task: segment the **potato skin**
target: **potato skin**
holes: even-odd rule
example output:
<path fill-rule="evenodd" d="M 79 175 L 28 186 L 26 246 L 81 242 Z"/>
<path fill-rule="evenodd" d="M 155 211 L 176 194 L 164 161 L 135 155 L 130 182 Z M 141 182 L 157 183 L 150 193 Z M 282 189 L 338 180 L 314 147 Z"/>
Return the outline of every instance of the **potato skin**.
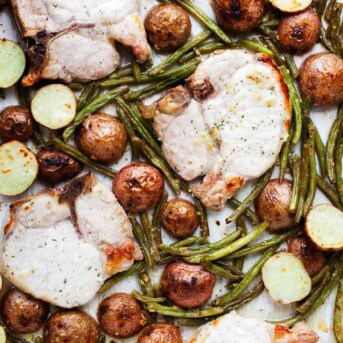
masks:
<path fill-rule="evenodd" d="M 343 101 L 343 59 L 336 55 L 335 54 L 323 52 L 309 56 L 302 64 L 300 70 L 300 89 L 303 99 L 310 97 L 315 105 L 319 107 L 327 107 L 336 105 Z"/>
<path fill-rule="evenodd" d="M 125 128 L 121 122 L 113 116 L 103 113 L 97 113 L 90 116 L 84 120 L 76 132 L 75 141 L 78 149 L 88 157 L 93 160 L 104 163 L 113 163 L 120 159 L 125 152 L 127 144 L 127 133 Z"/>
<path fill-rule="evenodd" d="M 296 237 L 292 238 L 288 244 L 288 251 L 301 260 L 305 268 L 310 276 L 312 276 L 321 270 L 325 264 L 326 260 L 325 252 L 319 251 L 309 239 L 305 235 L 301 235 Z"/>
<path fill-rule="evenodd" d="M 145 324 L 146 320 L 139 304 L 130 294 L 122 293 L 116 293 L 106 298 L 99 304 L 97 317 L 100 326 L 104 333 L 112 337 L 127 338 L 137 334 L 142 329 Z"/>
<path fill-rule="evenodd" d="M 216 279 L 215 275 L 207 271 L 200 265 L 190 264 L 181 261 L 177 261 L 169 264 L 165 269 L 161 278 L 161 288 L 167 298 L 179 306 L 187 308 L 192 308 L 200 306 L 206 303 L 212 295 Z"/>
<path fill-rule="evenodd" d="M 27 141 L 31 137 L 33 133 L 33 129 L 34 123 L 31 113 L 27 108 L 19 106 L 9 106 L 3 110 L 0 114 L 0 136 L 7 141 L 16 140 L 23 142 Z"/>
<path fill-rule="evenodd" d="M 119 202 L 127 212 L 143 212 L 156 206 L 163 194 L 164 182 L 162 174 L 154 167 L 146 163 L 140 162 L 135 162 L 121 169 L 113 180 L 113 191 Z"/>
<path fill-rule="evenodd" d="M 197 213 L 197 210 L 194 205 L 190 202 L 184 199 L 179 198 L 175 198 L 167 202 L 163 207 L 161 214 L 161 221 L 164 228 L 173 236 L 177 238 L 186 238 L 192 235 L 195 231 L 199 224 L 199 217 Z"/>
<path fill-rule="evenodd" d="M 72 310 L 68 311 L 63 311 L 53 314 L 49 319 L 44 330 L 44 337 L 43 339 L 44 343 L 98 343 L 100 334 L 98 325 L 94 319 L 84 312 L 80 310 Z"/>
<path fill-rule="evenodd" d="M 255 209 L 261 221 L 267 221 L 269 225 L 268 231 L 280 231 L 290 229 L 296 225 L 294 214 L 290 212 L 289 208 L 292 190 L 292 183 L 289 179 L 284 179 L 280 182 L 279 179 L 271 179 L 256 199 L 255 202 Z"/>
<path fill-rule="evenodd" d="M 320 31 L 321 23 L 319 18 L 316 12 L 311 9 L 308 9 L 302 12 L 286 16 L 281 19 L 278 27 L 278 31 L 279 41 L 281 45 L 285 50 L 289 52 L 298 54 L 303 53 L 309 50 L 315 45 L 318 40 Z"/>
<path fill-rule="evenodd" d="M 182 343 L 182 339 L 180 331 L 177 327 L 168 323 L 159 322 L 151 325 L 144 329 L 144 331 L 139 335 L 137 343 Z"/>
<path fill-rule="evenodd" d="M 251 31 L 258 26 L 262 18 L 264 10 L 264 1 L 262 0 L 212 0 L 212 4 L 218 24 L 225 30 L 231 32 L 247 32 Z"/>
<path fill-rule="evenodd" d="M 36 332 L 44 325 L 49 313 L 49 305 L 42 301 L 34 298 L 30 295 L 23 292 L 16 287 L 12 287 L 4 295 L 1 302 L 1 318 L 3 319 L 4 323 L 13 333 L 20 334 L 27 334 Z"/>
<path fill-rule="evenodd" d="M 149 12 L 145 20 L 145 27 L 149 41 L 156 50 L 163 52 L 171 52 L 176 50 L 185 44 L 190 35 L 192 26 L 188 14 L 180 7 L 173 4 L 161 4 L 153 7 Z"/>
<path fill-rule="evenodd" d="M 83 165 L 78 161 L 74 159 L 68 155 L 60 151 L 53 149 L 42 149 L 37 153 L 37 158 L 39 166 L 39 177 L 44 180 L 52 184 L 56 184 L 78 175 L 83 169 Z"/>

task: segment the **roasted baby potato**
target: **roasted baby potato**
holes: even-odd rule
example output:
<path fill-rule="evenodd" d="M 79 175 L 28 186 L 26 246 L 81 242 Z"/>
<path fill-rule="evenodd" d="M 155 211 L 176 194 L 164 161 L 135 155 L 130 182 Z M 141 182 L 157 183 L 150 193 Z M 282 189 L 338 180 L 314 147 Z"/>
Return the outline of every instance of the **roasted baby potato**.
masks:
<path fill-rule="evenodd" d="M 169 52 L 174 51 L 185 44 L 190 35 L 192 26 L 188 14 L 180 7 L 173 4 L 161 4 L 153 7 L 148 14 L 145 20 L 145 27 L 149 41 L 156 50 L 163 52 Z"/>
<path fill-rule="evenodd" d="M 2 298 L 0 310 L 2 320 L 7 328 L 14 333 L 19 334 L 29 334 L 37 331 L 44 325 L 49 313 L 49 305 L 42 301 L 34 298 L 30 295 L 23 292 L 15 287 L 11 287 Z"/>
<path fill-rule="evenodd" d="M 186 308 L 192 308 L 203 305 L 209 300 L 212 295 L 216 279 L 215 275 L 205 270 L 202 266 L 194 264 L 189 264 L 181 261 L 177 261 L 169 264 L 165 269 L 161 278 L 161 288 L 166 297 L 177 305 Z"/>
<path fill-rule="evenodd" d="M 197 210 L 194 205 L 190 202 L 184 199 L 179 198 L 175 198 L 167 202 L 164 206 L 161 213 L 161 222 L 164 228 L 173 236 L 177 238 L 185 238 L 191 236 L 195 231 L 199 224 L 199 217 L 197 213 Z"/>
<path fill-rule="evenodd" d="M 303 99 L 310 97 L 315 105 L 319 107 L 327 107 L 336 105 L 343 101 L 343 59 L 337 55 L 330 53 L 324 52 L 312 55 L 303 62 L 300 69 L 300 89 Z"/>
<path fill-rule="evenodd" d="M 269 231 L 280 231 L 292 228 L 296 225 L 295 216 L 289 209 L 290 202 L 292 191 L 292 181 L 285 179 L 281 181 L 278 179 L 271 179 L 256 199 L 255 206 L 256 211 L 261 221 L 267 221 L 269 224 Z"/>
<path fill-rule="evenodd" d="M 125 128 L 119 120 L 110 115 L 102 113 L 97 113 L 90 116 L 83 121 L 76 133 L 75 141 L 78 149 L 91 159 L 103 163 L 113 163 L 120 159 L 126 150 L 127 142 L 127 133 Z"/>
<path fill-rule="evenodd" d="M 235 32 L 248 32 L 252 30 L 259 25 L 263 15 L 264 9 L 264 0 L 257 0 L 253 1 L 249 0 L 213 0 L 212 4 L 218 24 L 226 31 Z"/>
<path fill-rule="evenodd" d="M 78 175 L 83 169 L 83 165 L 78 161 L 74 159 L 65 153 L 54 149 L 42 149 L 37 153 L 37 158 L 39 166 L 39 177 L 44 180 L 50 183 L 55 184 L 61 182 Z"/>
<path fill-rule="evenodd" d="M 112 337 L 127 338 L 136 334 L 144 327 L 146 320 L 139 304 L 130 294 L 122 293 L 116 293 L 106 298 L 99 304 L 98 311 L 98 321 L 100 326 L 104 333 Z"/>
<path fill-rule="evenodd" d="M 151 325 L 144 329 L 144 331 L 139 335 L 137 343 L 163 343 L 161 342 L 170 343 L 182 343 L 182 339 L 181 334 L 179 329 L 173 325 L 168 323 L 159 322 Z"/>
<path fill-rule="evenodd" d="M 95 320 L 86 313 L 80 310 L 73 310 L 69 311 L 63 311 L 53 314 L 49 319 L 44 330 L 44 343 L 98 343 L 100 334 L 98 325 Z"/>
<path fill-rule="evenodd" d="M 23 142 L 27 141 L 31 137 L 33 133 L 33 127 L 34 125 L 33 118 L 30 112 L 27 108 L 19 106 L 9 106 L 3 110 L 0 114 L 0 137 L 7 141 L 16 140 Z"/>
<path fill-rule="evenodd" d="M 164 182 L 162 174 L 154 167 L 146 163 L 140 162 L 135 162 L 121 169 L 113 180 L 113 191 L 119 202 L 127 212 L 143 212 L 156 206 L 160 199 L 163 193 Z"/>
<path fill-rule="evenodd" d="M 325 254 L 321 251 L 317 250 L 311 241 L 304 235 L 299 236 L 295 237 L 288 243 L 288 251 L 301 260 L 305 268 L 310 276 L 316 274 L 324 265 L 326 261 Z"/>
<path fill-rule="evenodd" d="M 311 49 L 316 43 L 319 37 L 320 30 L 321 26 L 321 22 L 316 12 L 311 9 L 308 9 L 302 12 L 286 16 L 281 19 L 278 26 L 278 33 L 279 41 L 281 45 L 285 50 L 289 52 L 298 54 L 303 53 Z"/>

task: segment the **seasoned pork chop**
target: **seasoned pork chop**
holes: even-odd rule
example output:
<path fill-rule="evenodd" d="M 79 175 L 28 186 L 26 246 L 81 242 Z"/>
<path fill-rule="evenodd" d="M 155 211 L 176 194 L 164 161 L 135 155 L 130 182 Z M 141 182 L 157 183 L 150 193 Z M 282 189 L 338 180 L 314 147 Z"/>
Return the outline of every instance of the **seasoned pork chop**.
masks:
<path fill-rule="evenodd" d="M 291 329 L 281 326 L 274 326 L 259 319 L 248 318 L 238 315 L 234 310 L 228 314 L 221 317 L 199 328 L 196 334 L 189 343 L 275 343 L 314 343 L 318 342 L 319 338 L 305 322 L 298 323 Z"/>
<path fill-rule="evenodd" d="M 256 179 L 268 170 L 275 162 L 282 146 L 288 136 L 291 111 L 289 95 L 282 76 L 270 58 L 261 54 L 253 54 L 238 50 L 229 50 L 210 57 L 202 63 L 188 81 L 187 89 L 180 86 L 169 91 L 156 103 L 156 113 L 153 126 L 163 143 L 163 151 L 170 165 L 186 180 L 192 180 L 205 174 L 203 182 L 192 187 L 193 193 L 208 207 L 214 210 L 221 210 L 229 197 L 231 197 L 249 180 Z"/>
<path fill-rule="evenodd" d="M 138 13 L 138 0 L 75 0 L 71 1 L 65 0 L 11 0 L 13 11 L 25 38 L 33 38 L 37 43 L 29 49 L 31 64 L 29 75 L 24 78 L 23 82 L 25 86 L 30 86 L 40 78 L 49 79 L 59 79 L 69 82 L 73 80 L 88 81 L 102 78 L 113 72 L 119 63 L 119 56 L 115 46 L 115 40 L 131 48 L 140 63 L 144 62 L 149 58 L 151 51 L 146 39 L 145 31 Z"/>
<path fill-rule="evenodd" d="M 97 181 L 93 175 L 88 174 L 68 183 L 63 192 L 53 189 L 44 191 L 36 195 L 13 204 L 10 209 L 11 219 L 5 229 L 5 236 L 3 246 L 3 272 L 12 283 L 24 291 L 31 294 L 35 297 L 65 308 L 70 308 L 84 304 L 93 298 L 106 278 L 131 266 L 135 259 L 143 259 L 140 250 L 134 241 L 131 225 L 126 214 L 111 191 Z"/>

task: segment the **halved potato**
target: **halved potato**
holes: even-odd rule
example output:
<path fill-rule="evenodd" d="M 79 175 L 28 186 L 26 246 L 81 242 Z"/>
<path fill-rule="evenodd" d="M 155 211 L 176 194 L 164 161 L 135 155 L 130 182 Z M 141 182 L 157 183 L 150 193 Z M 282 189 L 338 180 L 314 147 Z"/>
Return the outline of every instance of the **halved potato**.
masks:
<path fill-rule="evenodd" d="M 0 327 L 0 343 L 6 343 L 6 333 L 3 327 L 1 325 Z"/>
<path fill-rule="evenodd" d="M 311 280 L 304 266 L 300 260 L 292 254 L 284 252 L 280 252 L 269 258 L 265 263 L 262 269 L 262 276 L 265 286 L 274 301 L 284 304 L 288 304 L 302 300 L 311 292 Z"/>
<path fill-rule="evenodd" d="M 327 204 L 322 204 L 313 208 L 309 213 L 306 219 L 305 229 L 306 233 L 311 240 L 316 246 L 319 250 L 326 251 L 338 251 L 343 249 L 343 212 L 331 205 Z"/>
<path fill-rule="evenodd" d="M 37 177 L 38 171 L 38 163 L 34 154 L 22 143 L 18 141 L 11 141 L 0 146 L 0 194 L 11 196 L 17 195 L 23 192 L 29 188 Z"/>
<path fill-rule="evenodd" d="M 277 8 L 283 12 L 290 13 L 298 12 L 303 10 L 307 8 L 312 4 L 313 0 L 270 0 L 273 6 Z"/>
<path fill-rule="evenodd" d="M 15 43 L 9 40 L 5 39 L 1 39 L 0 42 L 0 88 L 6 88 L 10 87 L 18 81 L 22 75 L 24 71 L 26 63 L 25 55 L 22 49 Z"/>
<path fill-rule="evenodd" d="M 35 120 L 42 125 L 53 130 L 60 129 L 70 124 L 74 119 L 76 114 L 77 104 L 76 98 L 74 92 L 67 86 L 60 84 L 51 84 L 39 89 L 33 98 L 31 104 L 31 111 Z"/>

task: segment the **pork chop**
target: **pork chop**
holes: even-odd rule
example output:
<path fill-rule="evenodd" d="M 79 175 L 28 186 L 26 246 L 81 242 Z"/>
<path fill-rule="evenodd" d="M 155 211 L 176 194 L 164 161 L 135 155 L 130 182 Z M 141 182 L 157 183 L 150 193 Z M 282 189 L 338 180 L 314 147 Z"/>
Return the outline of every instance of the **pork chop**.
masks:
<path fill-rule="evenodd" d="M 97 180 L 91 173 L 69 182 L 63 191 L 54 189 L 46 190 L 27 199 L 22 200 L 11 205 L 10 212 L 10 220 L 5 229 L 5 234 L 3 246 L 3 271 L 6 276 L 14 285 L 35 297 L 64 308 L 70 308 L 85 304 L 95 296 L 105 279 L 114 274 L 127 269 L 132 265 L 135 259 L 140 260 L 142 256 L 139 248 L 134 241 L 131 225 L 125 212 L 111 191 L 101 184 Z"/>
<path fill-rule="evenodd" d="M 39 78 L 48 79 L 60 79 L 68 83 L 74 80 L 81 81 L 88 81 L 103 78 L 115 70 L 119 63 L 119 55 L 115 47 L 115 40 L 131 48 L 138 61 L 143 64 L 150 56 L 151 51 L 146 39 L 145 30 L 138 12 L 138 0 L 75 0 L 71 1 L 65 0 L 10 0 L 13 12 L 21 29 L 23 37 L 35 39 L 36 44 L 30 48 L 28 52 L 31 62 L 30 71 L 23 81 L 24 86 L 29 86 L 35 83 Z"/>
<path fill-rule="evenodd" d="M 187 81 L 187 89 L 181 86 L 168 91 L 156 104 L 154 123 L 155 130 L 163 143 L 162 147 L 167 160 L 175 171 L 183 178 L 189 181 L 205 174 L 204 182 L 192 186 L 193 193 L 209 208 L 218 211 L 223 208 L 228 198 L 232 197 L 247 181 L 258 178 L 273 166 L 281 149 L 289 134 L 291 111 L 288 89 L 281 74 L 271 59 L 264 54 L 254 54 L 240 50 L 228 50 L 213 55 L 199 65 L 196 71 Z"/>

